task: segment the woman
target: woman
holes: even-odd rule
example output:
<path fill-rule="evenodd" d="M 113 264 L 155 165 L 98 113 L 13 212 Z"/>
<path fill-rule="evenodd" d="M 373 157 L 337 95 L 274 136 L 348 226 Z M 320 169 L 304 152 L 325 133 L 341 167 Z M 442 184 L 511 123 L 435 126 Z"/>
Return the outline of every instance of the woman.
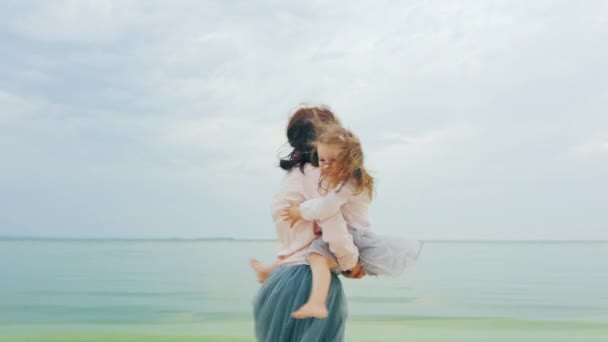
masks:
<path fill-rule="evenodd" d="M 314 161 L 312 142 L 317 138 L 317 125 L 322 124 L 337 124 L 338 121 L 329 109 L 312 107 L 299 109 L 291 116 L 287 129 L 287 138 L 293 150 L 280 164 L 281 168 L 288 171 L 273 202 L 273 218 L 280 245 L 278 256 L 281 266 L 270 274 L 257 294 L 254 303 L 255 334 L 259 342 L 302 342 L 323 341 L 334 342 L 343 340 L 347 313 L 345 297 L 340 280 L 336 275 L 332 274 L 327 304 L 329 311 L 327 319 L 294 319 L 291 315 L 307 301 L 311 291 L 312 275 L 305 256 L 311 243 L 317 238 L 312 222 L 299 221 L 292 227 L 281 219 L 281 212 L 289 205 L 289 201 L 299 202 L 319 196 L 318 189 L 320 171 L 312 165 Z M 341 213 L 337 214 L 318 223 L 323 232 L 323 240 L 329 243 L 332 250 L 341 261 L 341 265 L 352 265 L 350 277 L 359 278 L 364 275 L 358 262 L 358 251 L 354 245 Z"/>

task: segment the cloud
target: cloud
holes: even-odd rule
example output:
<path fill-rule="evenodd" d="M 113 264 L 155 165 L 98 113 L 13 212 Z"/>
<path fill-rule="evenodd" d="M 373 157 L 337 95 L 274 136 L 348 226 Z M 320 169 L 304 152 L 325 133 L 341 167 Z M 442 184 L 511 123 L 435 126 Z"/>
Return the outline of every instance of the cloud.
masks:
<path fill-rule="evenodd" d="M 259 171 L 266 170 L 276 163 L 277 156 L 267 152 L 275 150 L 285 142 L 284 133 L 284 122 L 269 122 L 259 121 L 254 118 L 238 117 L 208 117 L 196 119 L 173 120 L 163 127 L 160 144 L 183 150 L 189 154 L 193 153 L 204 154 L 210 156 L 210 164 L 216 164 L 216 167 L 208 166 L 214 172 L 223 173 L 231 168 L 243 171 Z M 230 164 L 219 167 L 226 162 Z"/>
<path fill-rule="evenodd" d="M 217 232 L 208 226 L 222 223 L 228 235 L 271 237 L 272 229 L 257 228 L 269 226 L 268 202 L 283 173 L 276 167 L 287 118 L 300 102 L 328 104 L 363 141 L 369 166 L 378 178 L 378 197 L 372 206 L 381 228 L 398 232 L 400 219 L 412 227 L 412 235 L 432 238 L 467 236 L 525 237 L 550 235 L 558 237 L 600 236 L 598 227 L 607 220 L 588 189 L 606 189 L 605 167 L 606 138 L 608 95 L 606 62 L 608 57 L 605 2 L 460 3 L 398 2 L 354 3 L 181 1 L 169 4 L 161 1 L 4 1 L 0 13 L 0 150 L 4 158 L 0 176 L 4 202 L 20 197 L 11 211 L 21 216 L 0 215 L 0 228 L 11 226 L 38 234 L 46 233 L 41 220 L 28 219 L 33 195 L 40 199 L 36 208 L 57 204 L 43 216 L 55 227 L 90 225 L 90 233 L 121 234 L 130 227 L 148 227 L 155 234 L 205 235 Z M 109 206 L 115 188 L 126 198 Z M 564 210 L 568 197 L 578 199 L 571 210 Z M 168 231 L 172 216 L 185 218 Z M 89 213 L 74 219 L 68 213 L 75 210 Z M 146 218 L 146 207 L 154 208 L 155 218 Z M 72 205 L 60 206 L 65 198 L 75 198 Z M 146 235 L 146 228 L 132 228 L 133 233 Z M 572 231 L 577 220 L 586 226 Z"/>
<path fill-rule="evenodd" d="M 576 154 L 585 156 L 596 155 L 606 155 L 608 152 L 608 137 L 599 137 L 591 138 L 584 142 L 574 146 L 571 148 L 571 152 Z"/>
<path fill-rule="evenodd" d="M 132 1 L 118 2 L 108 1 L 104 2 L 63 0 L 54 2 L 9 2 L 4 5 L 14 10 L 4 14 L 5 24 L 12 32 L 34 40 L 52 43 L 72 43 L 87 44 L 92 42 L 98 44 L 110 44 L 121 40 L 128 31 L 139 24 L 145 12 L 145 7 L 140 3 Z M 18 12 L 19 16 L 13 16 L 11 12 Z"/>
<path fill-rule="evenodd" d="M 371 166 L 385 173 L 401 173 L 401 170 L 408 169 L 415 165 L 419 166 L 438 163 L 442 161 L 452 161 L 455 155 L 459 156 L 478 148 L 480 142 L 488 139 L 487 133 L 482 128 L 467 124 L 459 125 L 434 129 L 411 136 L 407 136 L 401 133 L 393 132 L 387 132 L 381 135 L 377 142 L 370 147 L 368 152 Z M 424 171 L 428 174 L 429 170 Z"/>

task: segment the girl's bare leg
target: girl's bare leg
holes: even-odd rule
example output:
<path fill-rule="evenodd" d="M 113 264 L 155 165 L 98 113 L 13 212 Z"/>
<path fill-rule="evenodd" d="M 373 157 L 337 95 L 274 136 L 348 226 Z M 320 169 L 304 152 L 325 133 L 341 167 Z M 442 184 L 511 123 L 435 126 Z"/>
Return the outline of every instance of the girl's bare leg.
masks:
<path fill-rule="evenodd" d="M 326 302 L 328 296 L 331 279 L 331 269 L 337 267 L 333 262 L 321 255 L 315 253 L 309 258 L 312 274 L 312 289 L 311 294 L 307 302 L 296 311 L 292 313 L 292 317 L 300 319 L 315 317 L 314 318 L 323 319 L 327 317 L 328 313 Z"/>

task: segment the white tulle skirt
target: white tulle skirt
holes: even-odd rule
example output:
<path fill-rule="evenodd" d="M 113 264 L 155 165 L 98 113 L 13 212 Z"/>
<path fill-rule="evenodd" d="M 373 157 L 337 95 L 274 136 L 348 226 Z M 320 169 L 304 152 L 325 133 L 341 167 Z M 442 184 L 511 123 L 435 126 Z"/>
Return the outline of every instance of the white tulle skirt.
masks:
<path fill-rule="evenodd" d="M 404 239 L 396 237 L 379 235 L 369 230 L 360 230 L 349 228 L 349 231 L 353 237 L 354 244 L 358 247 L 360 256 L 359 259 L 364 269 L 368 275 L 380 275 L 397 276 L 402 274 L 415 263 L 419 256 L 423 245 L 422 241 Z M 323 242 L 321 237 L 314 241 L 309 249 L 309 255 L 314 253 L 322 255 L 326 257 L 337 264 L 337 260 L 331 252 L 327 243 Z"/>

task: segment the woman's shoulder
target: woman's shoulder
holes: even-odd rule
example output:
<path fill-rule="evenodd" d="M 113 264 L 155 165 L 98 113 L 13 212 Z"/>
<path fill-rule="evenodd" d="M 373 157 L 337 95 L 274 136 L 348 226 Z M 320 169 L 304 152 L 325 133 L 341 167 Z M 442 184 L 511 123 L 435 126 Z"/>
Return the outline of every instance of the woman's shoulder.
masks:
<path fill-rule="evenodd" d="M 293 178 L 306 178 L 317 177 L 317 179 L 320 175 L 320 170 L 316 167 L 309 163 L 306 163 L 303 168 L 297 167 L 296 167 L 292 169 L 287 172 L 286 177 Z"/>
<path fill-rule="evenodd" d="M 283 182 L 292 182 L 309 180 L 313 180 L 317 183 L 320 176 L 320 172 L 319 169 L 313 166 L 309 162 L 301 169 L 300 167 L 296 167 L 288 171 L 283 178 Z"/>
<path fill-rule="evenodd" d="M 309 163 L 307 163 L 304 168 L 304 174 L 310 176 L 317 176 L 317 178 L 320 174 L 320 171 L 318 167 L 316 167 Z"/>

